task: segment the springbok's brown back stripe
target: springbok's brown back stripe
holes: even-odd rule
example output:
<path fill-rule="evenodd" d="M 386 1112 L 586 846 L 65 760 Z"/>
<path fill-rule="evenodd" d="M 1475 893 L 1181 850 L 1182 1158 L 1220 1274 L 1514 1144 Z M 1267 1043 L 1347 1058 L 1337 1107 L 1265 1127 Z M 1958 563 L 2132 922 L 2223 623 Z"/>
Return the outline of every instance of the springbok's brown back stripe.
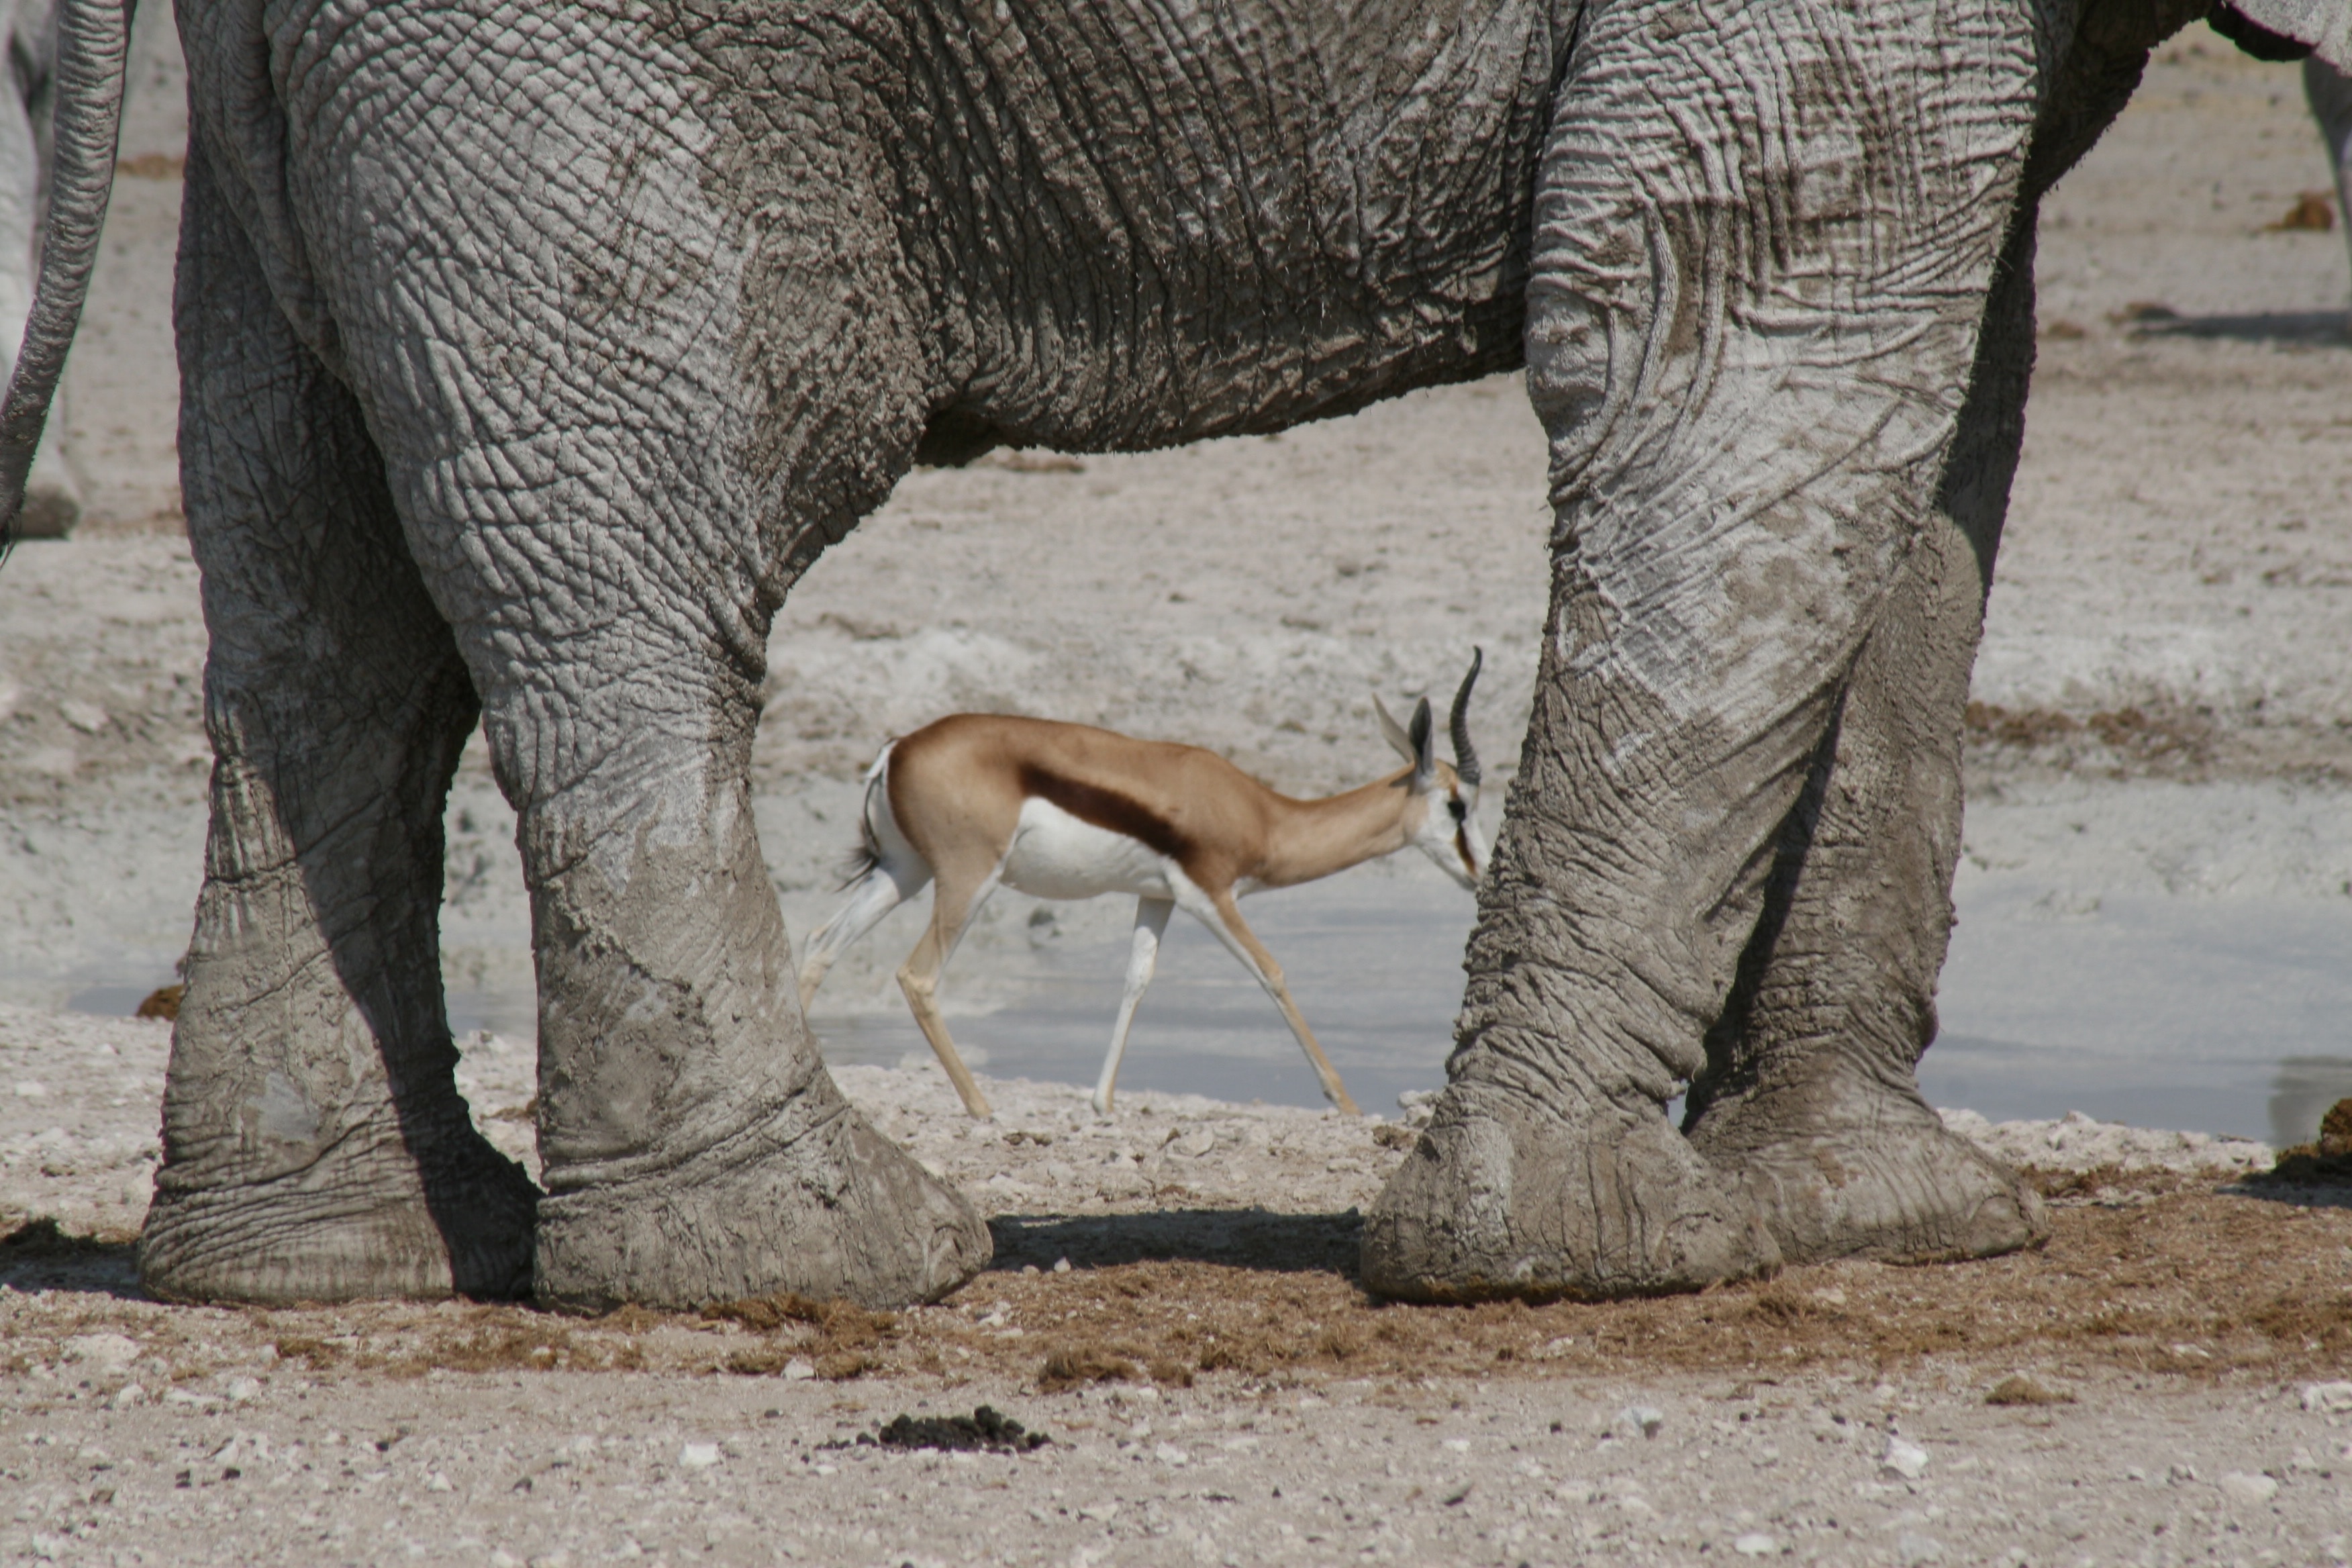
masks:
<path fill-rule="evenodd" d="M 1135 800 L 1118 792 L 1066 777 L 1030 762 L 1020 766 L 1019 782 L 1024 795 L 1043 799 L 1089 825 L 1129 837 L 1188 868 L 1195 847 L 1174 826 Z"/>

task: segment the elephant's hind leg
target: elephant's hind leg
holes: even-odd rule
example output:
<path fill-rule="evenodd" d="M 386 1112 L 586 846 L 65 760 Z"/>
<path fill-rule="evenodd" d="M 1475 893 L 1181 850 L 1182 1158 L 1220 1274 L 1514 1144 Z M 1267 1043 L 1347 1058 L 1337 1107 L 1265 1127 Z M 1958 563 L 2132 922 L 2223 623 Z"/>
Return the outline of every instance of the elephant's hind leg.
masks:
<path fill-rule="evenodd" d="M 1805 5 L 1802 26 L 1755 8 L 1685 28 L 1664 0 L 1628 0 L 1588 12 L 1538 178 L 1528 293 L 1528 384 L 1553 451 L 1554 584 L 1529 732 L 1480 902 L 1449 1086 L 1423 1138 L 1366 1216 L 1362 1272 L 1372 1289 L 1406 1297 L 1640 1293 L 1693 1288 L 1773 1267 L 1783 1251 L 1739 1166 L 1668 1124 L 1664 1104 L 1707 1062 L 1705 1047 L 1761 912 L 1780 826 L 1797 803 L 1858 658 L 1885 616 L 1927 519 L 1976 348 L 1974 301 L 1990 288 L 2031 133 L 2037 45 L 2029 12 L 1999 13 L 1957 37 L 1922 12 Z M 1670 105 L 1717 100 L 1736 81 L 1738 126 L 1685 116 Z"/>
<path fill-rule="evenodd" d="M 2048 1233 L 2042 1201 L 2012 1171 L 1946 1129 L 1916 1088 L 1915 1070 L 1936 1029 L 1934 995 L 1952 923 L 1949 893 L 1961 838 L 1963 716 L 1991 565 L 2019 450 L 2032 347 L 2032 237 L 2030 214 L 2013 230 L 1979 342 L 1977 362 L 1941 490 L 1887 606 L 1847 679 L 1838 720 L 1815 759 L 1808 787 L 1782 829 L 1762 917 L 1749 941 L 1727 1008 L 1707 1039 L 1708 1063 L 1690 1093 L 1689 1133 L 1696 1148 L 1738 1179 L 1791 1262 L 1854 1255 L 1909 1259 L 1995 1255 L 2035 1243 Z"/>
<path fill-rule="evenodd" d="M 200 147 L 189 163 L 178 301 L 186 510 L 212 638 L 206 679 L 206 723 L 215 750 L 206 870 L 164 1095 L 164 1161 L 140 1249 L 144 1284 L 168 1299 L 271 1302 L 392 1296 L 511 1295 L 529 1289 L 535 1192 L 521 1170 L 481 1140 L 456 1088 L 437 948 L 446 789 L 477 710 L 469 678 L 406 552 L 376 456 L 350 396 L 293 338 L 211 182 Z"/>

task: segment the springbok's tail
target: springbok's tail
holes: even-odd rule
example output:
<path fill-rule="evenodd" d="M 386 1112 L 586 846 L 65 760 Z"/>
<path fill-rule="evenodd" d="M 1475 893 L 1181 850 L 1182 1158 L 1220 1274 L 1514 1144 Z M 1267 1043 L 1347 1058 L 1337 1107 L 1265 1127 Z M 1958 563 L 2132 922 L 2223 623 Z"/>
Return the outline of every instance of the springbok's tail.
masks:
<path fill-rule="evenodd" d="M 114 178 L 125 86 L 129 34 L 134 0 L 63 0 L 58 23 L 53 172 L 35 298 L 0 416 L 0 563 L 5 561 L 17 536 L 27 479 L 88 293 Z"/>
<path fill-rule="evenodd" d="M 887 764 L 895 746 L 895 739 L 885 745 L 864 777 L 865 791 L 859 817 L 860 841 L 839 867 L 840 880 L 835 890 L 845 891 L 883 864 L 883 854 L 875 814 L 880 792 L 887 789 Z"/>

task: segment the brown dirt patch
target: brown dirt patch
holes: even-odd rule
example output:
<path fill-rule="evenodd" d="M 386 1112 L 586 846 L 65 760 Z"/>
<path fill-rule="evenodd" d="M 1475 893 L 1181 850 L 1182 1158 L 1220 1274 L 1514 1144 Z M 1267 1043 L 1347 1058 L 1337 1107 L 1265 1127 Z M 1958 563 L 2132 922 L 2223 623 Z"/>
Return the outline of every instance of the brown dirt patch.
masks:
<path fill-rule="evenodd" d="M 1970 701 L 1964 710 L 1966 735 L 1972 742 L 2037 753 L 2065 767 L 2105 762 L 2113 771 L 2138 773 L 2194 773 L 2205 768 L 2213 759 L 2219 729 L 2209 711 L 2178 704 L 2131 706 L 2079 716 L 2051 709 L 2011 709 L 1983 701 Z"/>
<path fill-rule="evenodd" d="M 518 1306 L 456 1304 L 217 1313 L 91 1295 L 73 1299 L 71 1332 L 121 1320 L 146 1338 L 166 1330 L 221 1363 L 269 1352 L 319 1378 L 618 1369 L 772 1375 L 803 1356 L 824 1377 L 984 1374 L 1054 1392 L 1112 1379 L 1181 1385 L 1202 1377 L 1279 1386 L 1343 1378 L 1532 1377 L 1659 1370 L 1706 1371 L 1765 1381 L 1794 1368 L 1855 1365 L 1888 1370 L 1948 1354 L 1992 1366 L 2053 1368 L 2071 1378 L 2102 1368 L 2176 1377 L 2339 1375 L 2352 1352 L 2352 1289 L 2341 1263 L 2352 1243 L 2352 1191 L 2212 1186 L 2098 1173 L 2053 1182 L 2054 1234 L 2045 1248 L 2001 1259 L 1916 1267 L 1846 1263 L 1789 1270 L 1774 1279 L 1654 1300 L 1426 1307 L 1375 1301 L 1342 1270 L 1288 1270 L 1179 1258 L 985 1274 L 949 1304 L 887 1314 L 788 1295 L 728 1303 L 691 1315 L 629 1309 L 585 1322 Z M 27 1226 L 9 1247 L 104 1246 Z"/>

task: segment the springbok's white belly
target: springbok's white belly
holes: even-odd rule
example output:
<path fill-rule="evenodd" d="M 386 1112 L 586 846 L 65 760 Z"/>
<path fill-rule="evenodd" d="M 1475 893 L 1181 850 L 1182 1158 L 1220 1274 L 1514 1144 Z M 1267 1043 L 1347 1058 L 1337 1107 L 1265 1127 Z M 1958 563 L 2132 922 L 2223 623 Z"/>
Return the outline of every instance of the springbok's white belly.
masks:
<path fill-rule="evenodd" d="M 1061 900 L 1081 899 L 1109 893 L 1172 898 L 1171 868 L 1164 857 L 1133 838 L 1089 824 L 1047 801 L 1033 797 L 1024 800 L 1000 879 L 1004 885 L 1034 897 Z"/>

